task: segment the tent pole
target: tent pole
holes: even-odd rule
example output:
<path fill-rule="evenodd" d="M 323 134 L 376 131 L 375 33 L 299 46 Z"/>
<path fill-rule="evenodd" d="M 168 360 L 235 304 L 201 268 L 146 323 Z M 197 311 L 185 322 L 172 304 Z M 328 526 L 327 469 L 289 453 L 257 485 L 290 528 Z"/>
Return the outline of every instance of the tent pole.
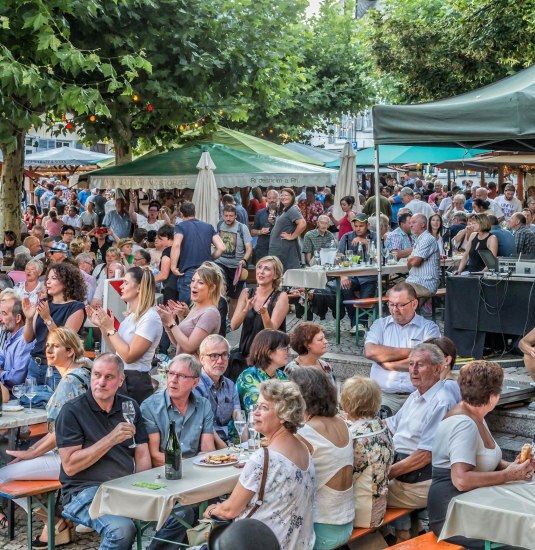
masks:
<path fill-rule="evenodd" d="M 375 191 L 376 229 L 377 268 L 378 286 L 378 312 L 379 318 L 382 317 L 382 304 L 383 306 L 382 297 L 382 275 L 381 271 L 382 267 L 382 245 L 383 247 L 380 228 L 381 228 L 380 217 L 381 212 L 380 209 L 380 199 L 379 162 L 379 147 L 375 142 L 374 147 Z"/>

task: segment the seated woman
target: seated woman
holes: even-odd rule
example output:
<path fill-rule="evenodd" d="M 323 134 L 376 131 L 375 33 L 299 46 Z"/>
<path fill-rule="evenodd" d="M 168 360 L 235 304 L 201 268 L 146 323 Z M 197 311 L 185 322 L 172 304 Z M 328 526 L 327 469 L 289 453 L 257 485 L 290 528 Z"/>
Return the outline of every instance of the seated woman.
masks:
<path fill-rule="evenodd" d="M 63 405 L 67 402 L 86 392 L 90 385 L 90 370 L 85 362 L 83 345 L 77 334 L 69 328 L 61 327 L 50 330 L 46 343 L 46 356 L 48 365 L 54 365 L 61 375 L 61 379 L 47 405 L 47 412 L 48 434 L 26 450 L 22 451 L 5 451 L 16 459 L 0 470 L 0 483 L 16 480 L 58 480 L 60 472 L 60 459 L 56 451 L 55 422 Z M 55 542 L 56 546 L 71 543 L 71 532 L 64 520 L 59 516 L 56 522 Z M 33 548 L 48 548 L 46 527 L 40 536 L 32 541 Z M 27 503 L 26 499 L 15 500 L 22 508 L 27 509 Z M 0 520 L 0 526 L 4 527 L 5 515 Z M 41 516 L 46 526 L 46 512 Z"/>
<path fill-rule="evenodd" d="M 352 476 L 353 472 L 353 442 L 345 422 L 337 416 L 337 388 L 328 382 L 328 378 L 320 369 L 297 367 L 290 372 L 289 379 L 297 384 L 306 403 L 305 425 L 298 430 L 298 435 L 308 447 L 312 455 L 316 472 L 316 485 L 317 491 L 314 512 L 315 550 L 331 550 L 347 542 L 352 532 L 355 513 Z"/>
<path fill-rule="evenodd" d="M 327 340 L 323 331 L 319 324 L 312 322 L 302 322 L 293 329 L 290 335 L 290 344 L 292 348 L 298 355 L 296 359 L 291 361 L 285 368 L 285 373 L 289 374 L 292 369 L 296 367 L 314 367 L 323 371 L 331 382 L 335 385 L 335 379 L 333 370 L 329 363 L 320 358 L 327 352 Z"/>
<path fill-rule="evenodd" d="M 457 353 L 455 343 L 450 338 L 443 336 L 445 337 L 437 337 L 428 339 L 423 343 L 428 343 L 436 345 L 443 353 L 445 357 L 445 363 L 440 378 L 445 381 L 445 386 L 454 397 L 457 402 L 461 401 L 461 395 L 459 386 L 456 379 L 452 376 L 452 370 L 455 364 Z"/>
<path fill-rule="evenodd" d="M 450 411 L 439 425 L 434 441 L 432 454 L 433 476 L 428 498 L 429 526 L 438 537 L 444 524 L 449 503 L 453 497 L 477 488 L 502 484 L 510 481 L 531 480 L 533 472 L 533 461 L 527 461 L 522 464 L 516 462 L 510 463 L 502 459 L 501 449 L 493 438 L 485 421 L 485 416 L 494 409 L 499 400 L 504 375 L 499 363 L 480 360 L 469 362 L 461 368 L 458 380 L 462 397 L 462 401 Z M 484 542 L 463 537 L 453 537 L 448 541 L 472 549 L 485 548 Z"/>
<path fill-rule="evenodd" d="M 40 260 L 34 259 L 30 259 L 27 263 L 25 269 L 25 274 L 26 276 L 25 281 L 14 286 L 14 288 L 17 292 L 21 300 L 26 297 L 30 299 L 30 303 L 35 304 L 39 301 L 39 294 L 45 292 L 44 286 L 39 279 L 44 269 L 43 264 Z"/>
<path fill-rule="evenodd" d="M 255 338 L 251 346 L 250 359 L 253 365 L 243 371 L 237 379 L 236 384 L 242 408 L 247 410 L 257 402 L 259 393 L 260 384 L 264 381 L 274 378 L 282 380 L 287 380 L 287 376 L 282 369 L 288 364 L 288 354 L 289 336 L 285 333 L 277 330 L 267 329 L 263 329 Z"/>
<path fill-rule="evenodd" d="M 209 505 L 203 516 L 209 518 L 214 516 L 226 519 L 235 519 L 239 520 L 250 517 L 263 522 L 271 529 L 277 538 L 282 549 L 303 550 L 310 550 L 314 547 L 313 508 L 315 495 L 314 466 L 307 448 L 295 435 L 299 427 L 303 425 L 305 404 L 297 386 L 293 383 L 271 380 L 261 383 L 259 390 L 258 406 L 254 413 L 255 430 L 268 438 L 267 457 L 267 473 L 263 498 L 259 503 L 259 493 L 264 465 L 264 449 L 257 450 L 247 462 L 237 484 L 230 497 L 222 503 Z"/>
<path fill-rule="evenodd" d="M 388 493 L 388 473 L 394 458 L 393 442 L 390 432 L 377 416 L 381 405 L 381 391 L 379 386 L 371 379 L 359 376 L 353 376 L 345 381 L 342 387 L 341 398 L 341 405 L 346 415 L 354 447 L 353 487 L 356 506 L 356 513 L 353 525 L 360 528 L 379 527 L 382 523 L 386 509 Z"/>

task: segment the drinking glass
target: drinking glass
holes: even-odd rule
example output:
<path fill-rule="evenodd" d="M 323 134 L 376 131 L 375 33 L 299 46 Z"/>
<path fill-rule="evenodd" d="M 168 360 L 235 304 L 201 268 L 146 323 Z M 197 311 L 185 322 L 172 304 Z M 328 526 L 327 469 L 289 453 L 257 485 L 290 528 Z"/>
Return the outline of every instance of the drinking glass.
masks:
<path fill-rule="evenodd" d="M 390 252 L 388 248 L 383 244 L 383 245 L 381 248 L 381 252 L 384 259 L 384 265 L 387 265 L 387 261 L 390 254 Z"/>
<path fill-rule="evenodd" d="M 19 406 L 20 404 L 20 398 L 25 395 L 26 391 L 26 387 L 25 384 L 21 384 L 17 385 L 13 385 L 12 391 L 13 395 L 17 398 Z"/>
<path fill-rule="evenodd" d="M 239 436 L 240 440 L 240 449 L 239 460 L 241 460 L 247 457 L 243 452 L 242 441 L 242 436 L 246 428 L 247 420 L 246 414 L 244 410 L 234 410 L 233 413 L 233 417 L 234 425 Z"/>
<path fill-rule="evenodd" d="M 29 377 L 26 379 L 25 392 L 26 397 L 28 397 L 30 405 L 30 412 L 32 409 L 32 400 L 37 394 L 37 388 L 36 379 L 33 377 Z"/>
<path fill-rule="evenodd" d="M 443 246 L 446 257 L 447 256 L 449 255 L 450 246 L 450 242 L 451 241 L 447 240 L 445 242 L 444 240 Z"/>
<path fill-rule="evenodd" d="M 122 406 L 122 410 L 123 416 L 126 422 L 130 424 L 134 424 L 135 416 L 136 416 L 134 404 L 132 401 L 128 400 L 129 401 L 123 401 Z M 134 448 L 138 446 L 135 441 L 135 437 L 133 435 L 133 443 L 128 448 Z"/>

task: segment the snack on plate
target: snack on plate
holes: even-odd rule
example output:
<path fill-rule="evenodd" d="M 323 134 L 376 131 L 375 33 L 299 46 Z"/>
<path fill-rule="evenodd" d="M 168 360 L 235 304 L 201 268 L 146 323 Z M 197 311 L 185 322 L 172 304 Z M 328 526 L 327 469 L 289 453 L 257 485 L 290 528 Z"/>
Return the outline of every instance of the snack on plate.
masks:
<path fill-rule="evenodd" d="M 524 444 L 522 447 L 519 458 L 519 463 L 523 463 L 531 458 L 532 454 L 532 445 L 530 444 Z"/>
<path fill-rule="evenodd" d="M 208 464 L 224 464 L 237 462 L 237 458 L 235 456 L 227 454 L 220 455 L 208 455 L 202 459 L 202 462 Z"/>

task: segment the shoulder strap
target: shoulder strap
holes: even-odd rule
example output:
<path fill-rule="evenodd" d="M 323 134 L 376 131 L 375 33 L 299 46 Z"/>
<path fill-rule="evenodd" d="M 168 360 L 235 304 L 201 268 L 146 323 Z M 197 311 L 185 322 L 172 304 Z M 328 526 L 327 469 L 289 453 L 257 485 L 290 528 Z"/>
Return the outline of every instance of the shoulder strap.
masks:
<path fill-rule="evenodd" d="M 264 455 L 264 459 L 263 470 L 262 474 L 261 483 L 258 494 L 258 498 L 254 506 L 245 518 L 250 518 L 260 507 L 263 503 L 266 482 L 269 462 L 269 453 L 267 447 L 263 447 Z"/>
<path fill-rule="evenodd" d="M 79 380 L 81 383 L 82 387 L 86 390 L 88 389 L 88 387 L 86 383 L 81 377 L 76 374 L 71 372 L 72 373 L 68 373 L 68 375 L 72 376 Z M 87 367 L 81 367 L 83 368 L 90 372 L 90 369 L 87 369 Z"/>

